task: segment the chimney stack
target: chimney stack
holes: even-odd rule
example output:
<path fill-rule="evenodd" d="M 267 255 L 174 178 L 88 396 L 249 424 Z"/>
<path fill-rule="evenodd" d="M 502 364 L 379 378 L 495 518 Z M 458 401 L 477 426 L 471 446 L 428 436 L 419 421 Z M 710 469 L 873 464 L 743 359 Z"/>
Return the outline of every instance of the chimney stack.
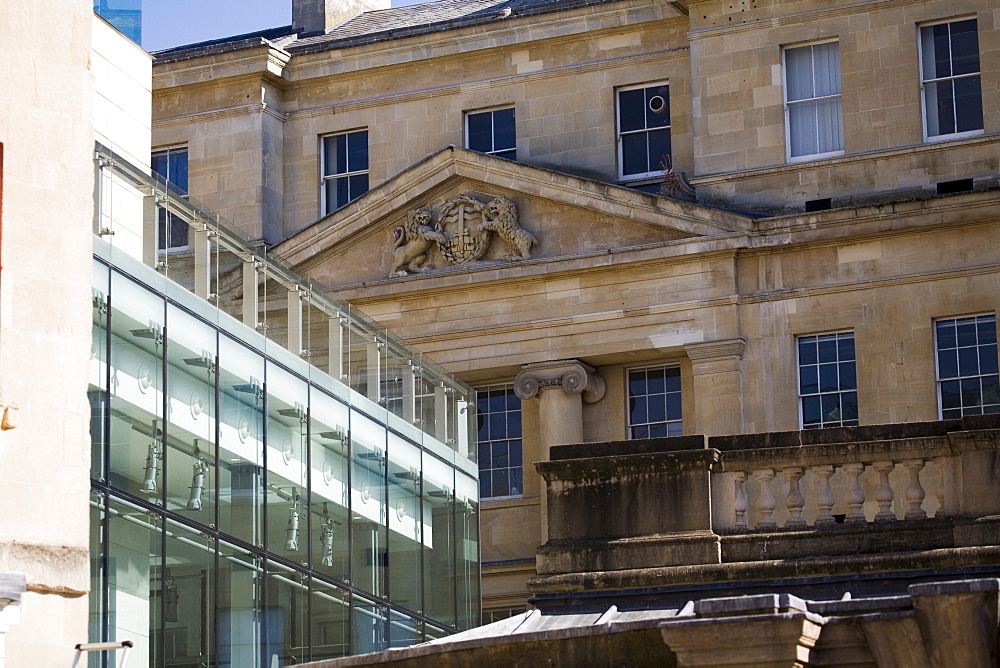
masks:
<path fill-rule="evenodd" d="M 362 12 L 391 8 L 390 0 L 292 0 L 292 26 L 294 31 L 298 33 L 300 37 L 322 34 L 329 31 L 333 27 Z"/>

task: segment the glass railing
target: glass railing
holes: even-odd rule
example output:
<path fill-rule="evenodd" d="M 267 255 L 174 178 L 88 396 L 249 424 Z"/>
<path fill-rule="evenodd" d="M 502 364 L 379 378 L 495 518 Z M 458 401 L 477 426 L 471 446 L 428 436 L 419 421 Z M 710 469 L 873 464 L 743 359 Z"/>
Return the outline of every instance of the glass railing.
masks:
<path fill-rule="evenodd" d="M 388 425 L 422 442 L 413 432 L 414 428 L 472 461 L 475 457 L 474 391 L 427 357 L 413 349 L 352 305 L 340 301 L 309 278 L 299 275 L 281 258 L 200 202 L 182 192 L 156 174 L 150 175 L 98 142 L 95 156 L 98 179 L 94 231 L 115 247 L 117 237 L 133 239 L 132 255 L 223 311 L 256 329 L 265 339 L 282 346 L 370 400 L 384 412 Z M 117 220 L 111 200 L 117 196 L 119 202 L 131 195 L 142 227 L 132 220 L 133 232 L 129 238 L 128 224 Z M 186 229 L 186 247 L 163 249 L 167 243 L 162 227 Z"/>

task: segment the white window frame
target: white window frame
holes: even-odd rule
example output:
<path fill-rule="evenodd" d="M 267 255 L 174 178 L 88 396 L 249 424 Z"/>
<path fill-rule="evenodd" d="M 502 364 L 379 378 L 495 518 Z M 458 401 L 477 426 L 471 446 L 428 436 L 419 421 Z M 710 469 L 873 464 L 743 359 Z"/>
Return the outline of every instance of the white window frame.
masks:
<path fill-rule="evenodd" d="M 857 358 L 857 333 L 853 330 L 840 330 L 828 332 L 820 332 L 797 335 L 794 338 L 796 365 L 796 388 L 798 415 L 798 423 L 799 429 L 807 429 L 827 428 L 823 421 L 818 425 L 804 426 L 804 420 L 803 399 L 806 397 L 830 395 L 834 394 L 841 395 L 853 392 L 857 398 L 858 393 Z M 816 391 L 818 392 L 802 395 L 802 362 L 799 349 L 799 343 L 801 339 L 843 334 L 850 334 L 854 342 L 854 352 L 855 388 L 851 390 L 838 390 L 831 392 Z M 859 401 L 857 421 L 860 425 L 860 403 Z M 843 421 L 843 415 L 840 424 L 831 426 L 842 426 Z M 838 352 L 837 365 L 841 363 Z M 841 398 L 841 407 L 844 402 Z"/>
<path fill-rule="evenodd" d="M 491 113 L 491 145 L 495 146 L 495 127 L 492 114 L 498 111 L 503 111 L 509 109 L 514 111 L 514 118 L 515 140 L 513 148 L 487 151 L 482 153 L 489 155 L 495 155 L 513 150 L 515 154 L 514 158 L 504 158 L 509 159 L 517 160 L 517 115 L 515 105 L 512 104 L 482 109 L 468 110 L 464 112 L 464 146 L 470 150 L 475 150 L 470 148 L 469 127 L 469 117 L 475 115 L 487 113 Z"/>
<path fill-rule="evenodd" d="M 923 48 L 921 32 L 922 28 L 959 22 L 967 20 L 976 20 L 978 38 L 978 19 L 976 15 L 951 18 L 923 23 L 916 25 L 917 39 L 917 55 L 920 84 L 920 100 L 923 138 L 925 143 L 929 143 L 955 140 L 979 136 L 984 133 L 984 128 L 960 132 L 932 136 L 928 134 L 928 126 L 926 97 L 926 83 L 949 81 L 976 76 L 980 77 L 980 84 L 982 83 L 982 68 L 981 45 L 980 46 L 980 61 L 978 73 L 933 79 L 926 79 L 924 75 Z M 981 85 L 980 105 L 983 105 Z"/>
<path fill-rule="evenodd" d="M 664 86 L 670 88 L 669 79 L 619 87 L 614 88 L 615 122 L 615 131 L 618 180 L 623 182 L 662 177 L 664 171 L 660 170 L 647 172 L 640 174 L 624 174 L 623 143 L 622 139 L 623 135 L 640 134 L 648 134 L 651 130 L 647 128 L 640 130 L 628 131 L 624 133 L 621 130 L 621 116 L 620 93 L 632 90 Z M 668 117 L 668 124 L 663 128 L 657 128 L 653 130 L 665 130 L 671 135 L 671 156 L 673 151 L 672 134 L 672 117 Z"/>
<path fill-rule="evenodd" d="M 806 98 L 789 102 L 788 97 L 788 91 L 786 54 L 790 50 L 815 46 L 832 43 L 838 43 L 838 58 L 839 54 L 839 39 L 830 39 L 806 43 L 784 45 L 781 49 L 781 60 L 783 107 L 785 128 L 785 137 L 786 159 L 787 163 L 798 163 L 818 160 L 841 156 L 845 153 L 843 148 L 834 151 L 798 156 L 792 156 L 791 135 L 791 124 L 789 110 L 790 105 L 806 102 L 814 102 L 820 100 L 837 98 L 841 99 L 841 136 L 843 140 L 843 87 L 841 79 L 840 94 L 811 98 Z"/>
<path fill-rule="evenodd" d="M 662 437 L 632 437 L 632 426 L 645 426 L 656 424 L 662 424 L 669 425 L 673 423 L 681 424 L 681 436 L 684 428 L 683 415 L 684 398 L 683 387 L 683 379 L 680 363 L 665 363 L 663 364 L 645 365 L 626 368 L 624 372 L 625 390 L 625 406 L 626 440 L 645 440 L 649 438 L 664 438 Z M 653 370 L 657 369 L 672 370 L 676 369 L 678 373 L 678 378 L 681 383 L 681 389 L 678 393 L 681 399 L 681 417 L 677 419 L 667 419 L 662 422 L 648 422 L 637 425 L 631 423 L 630 399 L 632 398 L 630 384 L 631 374 L 636 371 Z M 641 396 L 650 396 L 646 394 Z"/>
<path fill-rule="evenodd" d="M 369 175 L 369 191 L 371 186 L 370 179 L 370 164 L 371 157 L 370 144 L 366 144 L 367 160 L 368 165 L 366 169 L 328 175 L 324 174 L 326 159 L 325 149 L 326 139 L 339 136 L 345 136 L 361 132 L 368 132 L 370 140 L 370 129 L 366 127 L 319 135 L 319 158 L 321 216 L 326 216 L 343 207 L 330 208 L 326 195 L 326 185 L 328 181 L 343 178 L 365 174 Z M 351 200 L 356 201 L 357 197 Z"/>
<path fill-rule="evenodd" d="M 959 375 L 942 380 L 939 362 L 939 345 L 937 327 L 938 322 L 955 321 L 966 318 L 993 317 L 995 330 L 1000 338 L 1000 319 L 995 312 L 981 312 L 970 314 L 941 317 L 932 319 L 933 341 L 933 349 L 935 376 L 935 386 L 937 401 L 937 413 L 938 419 L 943 419 L 942 390 L 942 384 L 945 382 L 970 378 L 981 378 L 987 375 L 991 376 L 994 374 L 980 374 L 976 376 L 963 376 Z"/>
<path fill-rule="evenodd" d="M 160 225 L 159 212 L 157 218 L 156 232 L 157 236 L 157 251 L 159 255 L 183 253 L 191 250 L 191 232 L 190 225 L 188 225 L 188 242 L 183 245 L 160 248 L 159 243 Z M 168 154 L 179 151 L 183 149 L 187 153 L 188 171 L 188 179 L 190 179 L 190 148 L 188 143 L 177 144 L 159 147 L 150 151 L 150 163 L 152 163 L 152 158 L 158 154 Z M 171 216 L 177 216 L 164 209 L 159 209 L 164 212 L 165 217 L 164 224 L 169 225 Z M 183 198 L 188 200 L 189 194 L 185 191 Z M 151 173 L 155 176 L 157 173 L 151 169 Z"/>

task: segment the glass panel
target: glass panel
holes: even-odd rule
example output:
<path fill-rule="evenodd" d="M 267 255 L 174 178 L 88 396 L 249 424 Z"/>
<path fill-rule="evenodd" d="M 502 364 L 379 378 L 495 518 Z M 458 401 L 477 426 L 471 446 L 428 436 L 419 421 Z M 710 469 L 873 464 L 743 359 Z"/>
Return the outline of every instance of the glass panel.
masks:
<path fill-rule="evenodd" d="M 389 648 L 398 648 L 407 647 L 422 641 L 422 639 L 417 620 L 394 610 L 390 610 L 389 637 Z"/>
<path fill-rule="evenodd" d="M 118 274 L 112 274 L 111 305 L 111 363 L 112 371 L 110 469 L 109 481 L 114 487 L 157 503 L 162 503 L 163 487 L 163 349 L 164 303 L 160 297 Z"/>
<path fill-rule="evenodd" d="M 647 133 L 647 150 L 648 162 L 646 171 L 651 172 L 661 171 L 665 168 L 667 160 L 671 153 L 671 137 L 669 128 L 664 130 L 654 131 Z"/>
<path fill-rule="evenodd" d="M 345 173 L 348 171 L 347 162 L 347 139 L 345 135 L 323 137 L 324 153 L 324 175 L 332 175 Z"/>
<path fill-rule="evenodd" d="M 618 97 L 619 107 L 619 132 L 628 132 L 645 128 L 645 94 L 643 89 L 633 89 L 631 90 L 619 91 Z"/>
<path fill-rule="evenodd" d="M 493 125 L 494 127 L 493 150 L 498 151 L 505 149 L 511 149 L 515 148 L 516 142 L 515 119 L 514 108 L 493 111 Z"/>
<path fill-rule="evenodd" d="M 88 396 L 91 408 L 90 436 L 92 441 L 91 478 L 102 481 L 106 481 L 106 473 L 104 469 L 108 443 L 107 424 L 108 398 L 108 327 L 110 275 L 108 267 L 95 261 L 93 266 L 94 276 L 92 295 L 92 340 L 88 380 Z"/>
<path fill-rule="evenodd" d="M 209 536 L 172 522 L 168 522 L 163 577 L 164 620 L 165 624 L 163 641 L 168 666 L 184 666 L 213 665 L 214 645 L 211 622 L 215 608 L 215 540 Z"/>
<path fill-rule="evenodd" d="M 351 654 L 350 639 L 351 635 L 349 593 L 335 586 L 313 579 L 311 590 L 311 607 L 310 616 L 312 661 L 340 658 Z"/>
<path fill-rule="evenodd" d="M 786 95 L 788 101 L 807 99 L 815 97 L 813 82 L 812 47 L 785 49 L 785 63 Z"/>
<path fill-rule="evenodd" d="M 312 551 L 311 566 L 319 572 L 345 581 L 350 580 L 350 559 L 348 535 L 349 507 L 348 448 L 348 408 L 326 394 L 313 390 L 311 394 L 310 416 L 311 420 L 311 530 L 313 538 L 310 543 Z"/>
<path fill-rule="evenodd" d="M 219 341 L 220 420 L 219 425 L 219 530 L 255 545 L 263 543 L 262 518 L 263 478 L 262 480 L 264 418 L 263 414 L 264 392 L 263 388 L 264 364 L 262 357 L 224 335 Z"/>
<path fill-rule="evenodd" d="M 468 148 L 475 151 L 488 152 L 493 150 L 492 123 L 492 112 L 485 112 L 467 115 L 468 137 Z"/>
<path fill-rule="evenodd" d="M 347 135 L 347 157 L 348 171 L 354 172 L 367 170 L 369 165 L 368 158 L 368 131 L 359 131 Z"/>
<path fill-rule="evenodd" d="M 982 102 L 981 80 L 979 76 L 957 79 L 954 83 L 956 132 L 966 132 L 984 129 Z"/>
<path fill-rule="evenodd" d="M 161 606 L 163 591 L 161 578 L 162 558 L 162 535 L 158 516 L 130 504 L 112 500 L 110 508 L 107 551 L 109 568 L 108 574 L 109 582 L 108 606 L 109 616 L 109 641 L 130 639 L 134 644 L 130 659 L 130 666 L 161 666 Z"/>
<path fill-rule="evenodd" d="M 980 72 L 979 47 L 978 43 L 977 22 L 974 18 L 949 24 L 950 29 L 952 74 L 956 76 Z"/>
<path fill-rule="evenodd" d="M 167 385 L 168 417 L 166 433 L 166 446 L 168 462 L 167 508 L 206 525 L 215 523 L 215 482 L 216 478 L 215 435 L 216 430 L 215 381 L 217 358 L 216 330 L 208 325 L 169 304 L 167 324 Z"/>
<path fill-rule="evenodd" d="M 457 625 L 460 630 L 468 629 L 479 624 L 481 614 L 479 550 L 479 504 L 477 495 L 478 487 L 474 479 L 456 471 L 456 520 L 458 549 L 456 575 L 458 580 L 456 588 L 458 616 Z"/>
<path fill-rule="evenodd" d="M 269 551 L 295 561 L 308 562 L 308 504 L 307 491 L 308 387 L 304 381 L 272 363 L 268 363 L 266 380 L 267 400 L 266 504 L 267 526 L 266 544 Z"/>
<path fill-rule="evenodd" d="M 260 607 L 261 569 L 258 557 L 233 545 L 220 541 L 219 545 L 218 594 L 217 634 L 218 644 L 217 648 L 218 664 L 221 668 L 262 668 L 261 648 Z"/>
<path fill-rule="evenodd" d="M 645 111 L 645 123 L 647 128 L 651 128 L 670 127 L 669 85 L 655 86 L 644 89 L 645 99 L 644 109 Z"/>
<path fill-rule="evenodd" d="M 268 668 L 279 668 L 301 664 L 308 660 L 308 588 L 305 574 L 293 570 L 274 562 L 268 562 L 266 596 L 267 606 L 264 611 L 264 665 Z"/>
<path fill-rule="evenodd" d="M 104 630 L 106 621 L 104 614 L 105 558 L 104 552 L 108 544 L 106 538 L 104 525 L 106 496 L 98 491 L 92 489 L 90 499 L 90 538 L 89 542 L 90 576 L 88 642 L 101 642 L 105 640 Z M 88 658 L 88 667 L 97 668 L 102 664 L 99 655 L 92 654 Z"/>
<path fill-rule="evenodd" d="M 815 96 L 820 97 L 840 94 L 840 81 L 839 44 L 835 42 L 813 45 L 813 67 L 815 82 Z"/>
<path fill-rule="evenodd" d="M 420 500 L 421 496 L 421 452 L 418 447 L 390 433 L 389 437 L 388 490 L 389 511 L 388 516 L 388 542 L 390 567 L 389 572 L 389 592 L 392 602 L 412 610 L 423 610 L 420 560 L 424 527 Z"/>
<path fill-rule="evenodd" d="M 388 648 L 387 625 L 388 608 L 354 596 L 352 607 L 352 614 L 354 629 L 354 636 L 353 649 L 355 654 L 361 654 L 382 651 Z"/>
<path fill-rule="evenodd" d="M 646 173 L 648 164 L 647 149 L 647 145 L 645 133 L 634 134 L 624 135 L 621 137 L 622 147 L 622 168 L 624 176 L 625 175 Z"/>
<path fill-rule="evenodd" d="M 351 410 L 351 432 L 352 464 L 351 497 L 352 518 L 351 527 L 353 551 L 352 563 L 353 585 L 379 596 L 384 595 L 387 563 L 386 490 L 386 433 L 384 427 L 357 412 Z"/>
<path fill-rule="evenodd" d="M 455 624 L 455 546 L 453 521 L 454 509 L 453 497 L 455 485 L 454 479 L 455 471 L 446 463 L 426 453 L 423 458 L 423 494 L 422 498 L 424 531 L 423 543 L 424 547 L 423 563 L 424 611 L 427 616 L 447 625 Z"/>
<path fill-rule="evenodd" d="M 795 157 L 814 154 L 818 153 L 817 123 L 816 102 L 806 102 L 796 104 L 788 107 L 789 123 L 789 135 L 791 146 L 791 156 Z"/>

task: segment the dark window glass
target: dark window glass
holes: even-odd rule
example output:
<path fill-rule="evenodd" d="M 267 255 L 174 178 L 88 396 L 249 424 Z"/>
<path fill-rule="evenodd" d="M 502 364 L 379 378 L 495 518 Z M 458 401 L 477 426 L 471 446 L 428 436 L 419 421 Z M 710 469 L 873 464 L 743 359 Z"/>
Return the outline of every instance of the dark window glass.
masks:
<path fill-rule="evenodd" d="M 813 428 L 857 425 L 857 389 L 854 337 L 852 332 L 799 337 L 797 344 L 799 355 L 799 393 L 803 428 Z"/>
<path fill-rule="evenodd" d="M 186 147 L 167 150 L 153 153 L 151 157 L 151 170 L 164 181 L 169 191 L 180 196 L 186 196 L 188 187 L 188 151 Z M 183 248 L 189 246 L 188 234 L 189 226 L 183 219 L 159 207 L 157 211 L 158 221 L 158 241 L 160 249 Z"/>
<path fill-rule="evenodd" d="M 364 130 L 355 132 L 323 137 L 323 196 L 325 213 L 330 213 L 342 207 L 366 193 L 369 188 L 369 180 L 368 131 Z"/>
<path fill-rule="evenodd" d="M 943 136 L 980 130 L 984 127 L 977 23 L 974 18 L 961 21 L 922 27 L 920 31 L 922 90 L 926 123 L 926 133 L 928 137 Z"/>
<path fill-rule="evenodd" d="M 669 86 L 665 85 L 652 86 L 618 91 L 618 130 L 620 173 L 621 178 L 656 175 L 663 171 L 662 164 L 671 154 Z"/>
<path fill-rule="evenodd" d="M 628 399 L 629 413 L 629 438 L 633 439 L 680 435 L 682 431 L 682 424 L 680 378 L 680 368 L 672 366 L 660 366 L 630 370 L 628 379 L 629 395 Z"/>
<path fill-rule="evenodd" d="M 477 388 L 477 409 L 479 416 L 479 440 L 480 496 L 486 498 L 521 494 L 523 490 L 522 475 L 521 406 L 511 384 Z"/>
<path fill-rule="evenodd" d="M 513 160 L 516 160 L 516 139 L 515 116 L 513 107 L 499 110 L 467 114 L 466 118 L 467 128 L 467 145 L 469 149 Z"/>
<path fill-rule="evenodd" d="M 945 419 L 1000 411 L 1000 399 L 997 395 L 996 389 L 999 383 L 996 332 L 996 316 L 987 315 L 935 321 L 935 334 L 937 353 L 937 373 L 941 416 Z"/>

